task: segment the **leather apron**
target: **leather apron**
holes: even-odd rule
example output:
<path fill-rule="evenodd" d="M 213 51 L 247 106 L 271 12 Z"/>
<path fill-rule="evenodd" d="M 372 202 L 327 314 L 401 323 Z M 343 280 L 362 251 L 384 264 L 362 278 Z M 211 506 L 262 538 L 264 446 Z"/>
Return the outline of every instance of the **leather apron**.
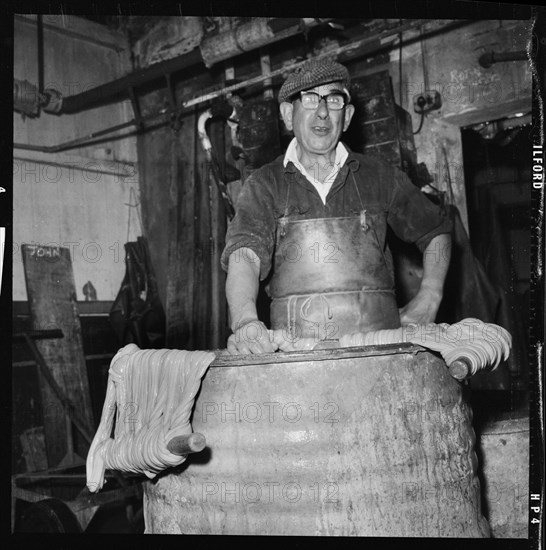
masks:
<path fill-rule="evenodd" d="M 360 214 L 346 217 L 310 219 L 292 219 L 288 216 L 290 188 L 289 182 L 284 215 L 277 221 L 273 274 L 267 289 L 272 299 L 270 317 L 272 329 L 284 329 L 290 338 L 338 339 L 345 334 L 400 327 L 400 319 L 394 291 L 392 260 L 389 264 L 378 236 L 378 231 L 385 242 L 386 213 L 378 208 L 364 208 L 354 176 L 351 171 L 352 178 L 360 200 Z"/>

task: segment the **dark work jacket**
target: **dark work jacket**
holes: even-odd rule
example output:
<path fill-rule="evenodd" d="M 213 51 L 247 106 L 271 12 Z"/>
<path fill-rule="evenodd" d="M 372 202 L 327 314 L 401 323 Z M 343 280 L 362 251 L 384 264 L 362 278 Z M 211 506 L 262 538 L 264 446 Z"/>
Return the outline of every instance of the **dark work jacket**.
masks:
<path fill-rule="evenodd" d="M 451 222 L 409 179 L 402 171 L 376 157 L 352 152 L 347 148 L 349 152 L 348 158 L 336 177 L 324 203 L 316 189 L 291 162 L 283 166 L 284 155 L 258 169 L 245 181 L 237 201 L 236 213 L 227 230 L 226 245 L 221 258 L 222 267 L 226 272 L 230 254 L 243 246 L 252 249 L 260 259 L 260 280 L 266 279 L 271 267 L 275 244 L 275 230 L 277 220 L 284 215 L 288 192 L 288 216 L 292 219 L 309 219 L 358 215 L 363 207 L 373 216 L 385 221 L 377 229 L 377 236 L 391 259 L 385 243 L 387 223 L 403 241 L 415 243 L 422 252 L 436 235 L 451 232 Z"/>

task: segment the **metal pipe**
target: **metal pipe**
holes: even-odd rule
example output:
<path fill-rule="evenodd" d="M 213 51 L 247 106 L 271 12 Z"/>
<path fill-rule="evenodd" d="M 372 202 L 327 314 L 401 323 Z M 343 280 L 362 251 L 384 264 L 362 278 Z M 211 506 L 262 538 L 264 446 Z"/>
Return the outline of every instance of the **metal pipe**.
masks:
<path fill-rule="evenodd" d="M 524 49 L 519 51 L 509 52 L 495 52 L 491 51 L 483 54 L 479 57 L 479 64 L 484 68 L 490 68 L 494 64 L 499 62 L 516 61 L 528 61 L 528 54 Z"/>
<path fill-rule="evenodd" d="M 301 25 L 302 21 L 297 18 L 275 18 L 268 22 L 269 26 L 274 33 L 277 34 L 290 28 L 296 26 Z"/>
<path fill-rule="evenodd" d="M 472 372 L 472 366 L 471 362 L 467 357 L 461 356 L 453 361 L 448 367 L 450 373 L 452 377 L 458 380 L 462 380 L 470 376 Z"/>
<path fill-rule="evenodd" d="M 173 437 L 167 444 L 167 449 L 172 453 L 181 456 L 192 453 L 196 453 L 202 451 L 206 445 L 206 439 L 204 435 L 200 433 L 191 433 L 193 434 Z"/>
<path fill-rule="evenodd" d="M 417 28 L 425 24 L 427 20 L 417 20 L 412 22 L 403 24 L 398 27 L 380 32 L 369 37 L 346 45 L 318 56 L 316 58 L 338 55 L 342 56 L 345 61 L 360 57 L 369 57 L 377 53 L 392 49 L 394 45 L 386 43 L 377 45 L 377 42 L 389 36 Z M 195 106 L 220 96 L 228 94 L 240 89 L 260 83 L 270 78 L 274 78 L 286 72 L 293 70 L 301 65 L 306 61 L 302 61 L 276 70 L 266 75 L 261 75 L 184 102 L 175 109 L 165 109 L 141 118 L 141 122 L 151 121 L 163 116 L 177 115 Z M 86 140 L 137 124 L 134 119 L 129 122 L 96 132 L 84 138 L 80 138 L 54 146 L 45 147 L 15 143 L 14 148 L 26 149 L 47 152 L 57 152 L 71 148 L 84 146 L 89 144 Z M 462 20 L 450 23 L 439 29 L 424 33 L 425 37 L 433 36 L 450 28 L 454 28 L 473 23 L 473 20 Z M 131 132 L 123 135 L 110 137 L 113 140 L 133 136 L 137 132 Z M 417 37 L 406 40 L 404 44 L 408 45 L 423 37 Z"/>
<path fill-rule="evenodd" d="M 271 29 L 268 18 L 257 18 L 236 28 L 203 40 L 200 46 L 187 53 L 169 60 L 157 63 L 132 73 L 126 76 L 73 96 L 62 98 L 60 109 L 49 110 L 47 106 L 43 107 L 45 111 L 69 114 L 78 112 L 91 107 L 111 102 L 120 97 L 127 97 L 129 88 L 134 88 L 165 76 L 202 63 L 208 68 L 221 61 L 255 49 L 261 46 L 275 42 L 302 32 L 305 27 L 300 19 L 297 24 L 276 34 Z M 308 28 L 319 23 L 312 20 L 306 23 Z"/>
<path fill-rule="evenodd" d="M 44 44 L 43 21 L 43 15 L 38 13 L 37 18 L 37 40 L 38 62 L 38 89 L 43 91 L 44 87 L 44 67 L 45 63 L 44 52 Z"/>
<path fill-rule="evenodd" d="M 392 49 L 392 44 L 382 44 L 377 47 L 376 43 L 383 38 L 420 27 L 427 21 L 425 20 L 417 20 L 376 34 L 315 56 L 314 59 L 318 59 L 337 56 L 345 56 L 347 60 L 357 57 L 370 56 L 381 51 Z M 255 77 L 247 80 L 203 95 L 197 98 L 192 99 L 182 103 L 181 109 L 185 109 L 234 91 L 260 83 L 270 78 L 273 78 L 294 70 L 308 61 L 304 60 L 272 71 L 268 74 Z M 418 37 L 404 42 L 408 44 L 422 37 Z M 449 24 L 444 28 L 450 28 L 455 24 Z M 429 34 L 436 34 L 440 31 L 436 30 Z M 457 26 L 462 23 L 456 22 Z"/>
<path fill-rule="evenodd" d="M 14 143 L 13 145 L 14 149 L 19 149 L 52 153 L 60 152 L 69 149 L 77 147 L 81 147 L 89 141 L 101 136 L 127 127 L 136 125 L 137 123 L 136 119 L 133 119 L 127 122 L 117 125 L 89 134 L 86 136 L 65 142 L 57 145 L 49 146 L 39 146 L 30 144 Z M 145 117 L 148 119 L 155 119 L 163 113 L 155 114 L 152 117 Z M 124 134 L 123 137 L 130 135 L 134 135 L 134 131 L 129 134 Z"/>
<path fill-rule="evenodd" d="M 212 159 L 212 146 L 209 138 L 205 128 L 206 123 L 212 116 L 211 109 L 208 109 L 202 113 L 198 119 L 197 128 L 199 138 L 207 159 L 210 163 Z"/>
<path fill-rule="evenodd" d="M 13 101 L 14 109 L 22 112 L 26 115 L 32 117 L 39 115 L 40 106 L 45 102 L 45 96 L 39 92 L 38 88 L 25 80 L 13 79 Z"/>
<path fill-rule="evenodd" d="M 31 156 L 15 155 L 12 158 L 13 161 L 17 161 L 62 168 L 67 168 L 70 170 L 80 170 L 89 173 L 94 173 L 104 175 L 109 175 L 119 177 L 134 177 L 136 174 L 136 163 L 132 162 L 119 162 L 106 160 L 102 160 L 90 158 L 81 159 L 81 163 L 75 160 L 71 162 L 67 161 L 66 162 L 58 161 L 46 160 L 42 158 L 35 158 Z M 101 162 L 106 166 L 111 165 L 119 167 L 119 170 L 103 168 Z"/>
<path fill-rule="evenodd" d="M 246 23 L 242 24 L 235 28 L 205 39 L 200 43 L 200 49 L 203 60 L 207 68 L 221 61 L 232 58 L 238 55 L 278 41 L 300 33 L 306 28 L 314 27 L 319 23 L 315 19 L 305 22 L 300 19 L 290 19 L 286 22 L 282 21 L 277 25 L 269 18 L 257 17 Z"/>
<path fill-rule="evenodd" d="M 198 64 L 202 59 L 199 48 L 196 48 L 190 52 L 181 56 L 151 65 L 145 69 L 141 69 L 126 76 L 99 86 L 90 90 L 71 96 L 62 98 L 62 104 L 59 112 L 67 114 L 75 113 L 95 106 L 111 102 L 120 97 L 128 97 L 129 89 L 134 88 L 160 78 L 164 78 L 166 74 L 171 74 Z M 43 108 L 47 111 L 47 107 Z"/>

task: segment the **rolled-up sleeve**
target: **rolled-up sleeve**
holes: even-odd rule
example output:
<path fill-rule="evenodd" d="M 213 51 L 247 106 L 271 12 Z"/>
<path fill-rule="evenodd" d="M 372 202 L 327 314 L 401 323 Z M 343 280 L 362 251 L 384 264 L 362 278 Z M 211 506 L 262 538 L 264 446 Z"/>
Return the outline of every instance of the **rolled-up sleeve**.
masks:
<path fill-rule="evenodd" d="M 387 221 L 398 237 L 407 242 L 415 243 L 421 253 L 435 236 L 445 233 L 451 233 L 452 225 L 450 219 L 410 181 L 406 174 L 394 168 L 394 187 L 388 211 Z"/>
<path fill-rule="evenodd" d="M 226 235 L 226 244 L 221 257 L 221 266 L 227 273 L 230 255 L 240 248 L 248 248 L 254 251 L 260 260 L 260 280 L 265 279 L 271 268 L 272 256 L 274 248 L 275 229 L 274 200 L 275 183 L 272 179 L 273 175 L 271 171 L 266 169 L 260 169 L 253 173 L 244 184 L 237 201 L 236 213 L 228 228 Z"/>

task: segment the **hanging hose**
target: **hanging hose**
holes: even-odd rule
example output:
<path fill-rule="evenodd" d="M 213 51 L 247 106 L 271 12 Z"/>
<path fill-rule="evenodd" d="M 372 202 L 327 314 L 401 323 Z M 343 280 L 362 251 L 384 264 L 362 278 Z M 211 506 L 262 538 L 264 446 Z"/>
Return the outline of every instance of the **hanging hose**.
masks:
<path fill-rule="evenodd" d="M 417 131 L 413 132 L 412 131 L 413 135 L 415 135 L 419 134 L 422 128 L 425 116 L 424 111 L 421 111 L 421 115 L 419 127 L 418 127 Z"/>
<path fill-rule="evenodd" d="M 420 115 L 421 113 L 420 123 L 418 128 L 417 131 L 411 133 L 414 135 L 418 134 L 421 130 L 423 125 L 425 114 L 424 108 L 426 104 L 426 100 L 421 96 L 418 100 L 418 105 L 420 108 Z"/>
<path fill-rule="evenodd" d="M 230 221 L 234 217 L 235 211 L 232 201 L 228 194 L 226 185 L 222 180 L 217 160 L 213 155 L 212 144 L 206 130 L 206 122 L 214 116 L 221 116 L 224 118 L 229 118 L 233 112 L 233 108 L 229 104 L 217 103 L 215 108 L 208 109 L 201 114 L 198 120 L 197 128 L 199 137 L 207 159 L 210 165 L 212 174 L 223 200 L 227 216 Z"/>

